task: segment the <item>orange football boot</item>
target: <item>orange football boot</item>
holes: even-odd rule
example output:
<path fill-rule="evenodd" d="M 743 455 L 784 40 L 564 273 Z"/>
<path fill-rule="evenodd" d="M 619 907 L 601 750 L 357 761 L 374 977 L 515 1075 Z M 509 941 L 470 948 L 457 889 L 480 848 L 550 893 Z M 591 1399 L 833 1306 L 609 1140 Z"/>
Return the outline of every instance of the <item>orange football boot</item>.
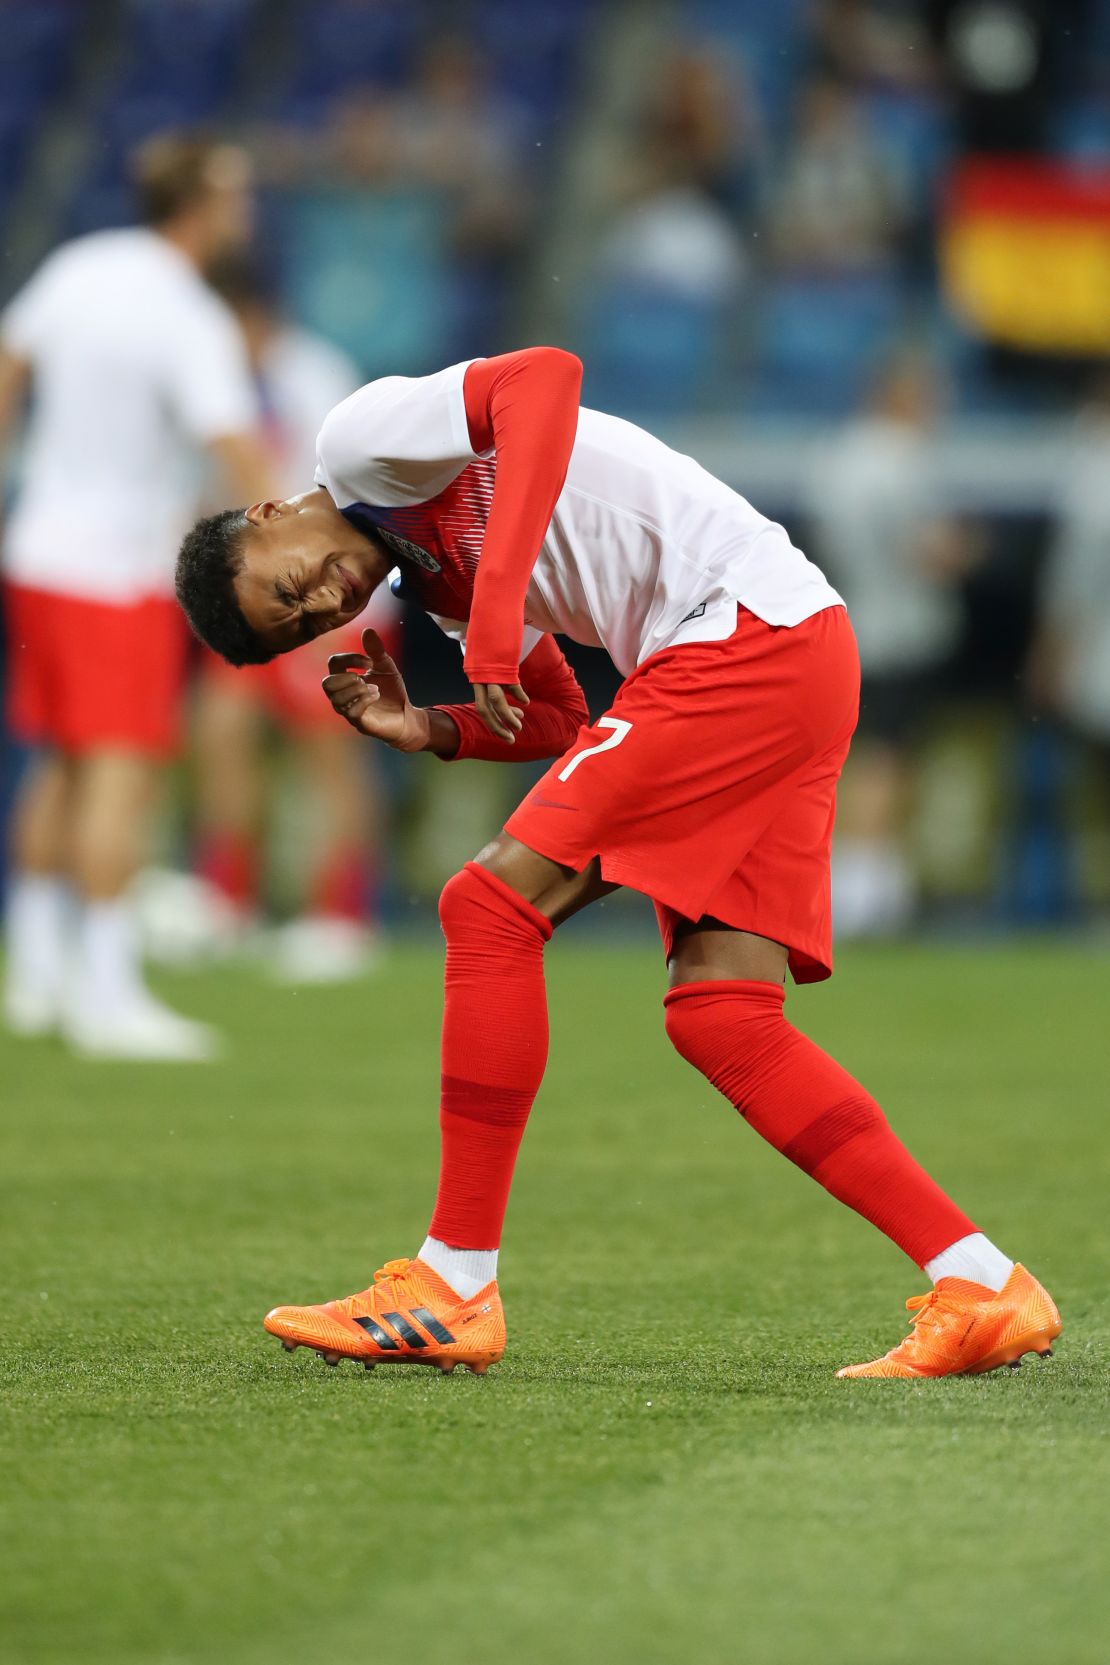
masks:
<path fill-rule="evenodd" d="M 1048 1293 L 1022 1265 L 1016 1263 L 1003 1289 L 997 1293 L 980 1284 L 953 1277 L 941 1278 L 931 1292 L 907 1300 L 907 1309 L 916 1313 L 911 1332 L 899 1345 L 875 1361 L 843 1368 L 836 1373 L 839 1378 L 877 1377 L 916 1378 L 987 1372 L 1004 1365 L 1017 1369 L 1025 1352 L 1036 1352 L 1043 1358 L 1051 1356 L 1053 1342 L 1061 1332 L 1060 1314 Z"/>
<path fill-rule="evenodd" d="M 506 1327 L 496 1280 L 465 1301 L 427 1264 L 418 1258 L 392 1260 L 375 1273 L 373 1285 L 359 1293 L 320 1305 L 275 1307 L 264 1319 L 265 1330 L 278 1337 L 288 1352 L 302 1345 L 315 1349 L 329 1365 L 337 1365 L 343 1356 L 372 1368 L 379 1363 L 415 1363 L 435 1366 L 447 1374 L 460 1364 L 481 1375 L 505 1353 Z"/>

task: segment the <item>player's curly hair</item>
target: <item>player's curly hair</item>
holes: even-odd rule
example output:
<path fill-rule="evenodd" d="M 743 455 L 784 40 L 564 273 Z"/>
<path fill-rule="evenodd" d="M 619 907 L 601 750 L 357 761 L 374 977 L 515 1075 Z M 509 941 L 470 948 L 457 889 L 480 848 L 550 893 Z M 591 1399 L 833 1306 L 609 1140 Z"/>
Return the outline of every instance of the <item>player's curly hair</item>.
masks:
<path fill-rule="evenodd" d="M 183 540 L 176 564 L 175 585 L 177 598 L 196 637 L 233 666 L 265 663 L 275 657 L 248 623 L 235 596 L 234 582 L 244 563 L 240 539 L 247 526 L 243 509 L 230 509 L 198 520 Z"/>

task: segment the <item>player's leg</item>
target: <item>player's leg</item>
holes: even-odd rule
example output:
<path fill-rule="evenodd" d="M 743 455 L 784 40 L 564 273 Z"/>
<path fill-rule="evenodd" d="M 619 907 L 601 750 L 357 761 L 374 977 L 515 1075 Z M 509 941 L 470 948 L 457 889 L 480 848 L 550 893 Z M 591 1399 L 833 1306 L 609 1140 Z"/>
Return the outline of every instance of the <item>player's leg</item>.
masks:
<path fill-rule="evenodd" d="M 374 749 L 365 747 L 347 727 L 335 722 L 329 707 L 327 723 L 291 729 L 292 759 L 298 780 L 304 783 L 313 807 L 304 898 L 300 914 L 278 932 L 275 972 L 288 981 L 336 982 L 359 975 L 373 962 L 376 944 L 374 932 L 384 792 L 378 774 Z"/>
<path fill-rule="evenodd" d="M 49 1033 L 58 1021 L 65 977 L 67 937 L 70 925 L 72 897 L 67 872 L 66 834 L 72 770 L 64 754 L 52 748 L 42 750 L 31 760 L 17 788 L 11 822 L 10 871 L 6 919 L 6 966 L 4 1007 L 7 1026 L 14 1032 L 29 1035 Z"/>
<path fill-rule="evenodd" d="M 210 1031 L 168 1011 L 146 990 L 141 977 L 138 937 L 130 888 L 141 850 L 160 762 L 176 748 L 178 708 L 188 636 L 174 599 L 160 596 L 122 605 L 98 603 L 73 596 L 28 594 L 16 598 L 24 657 L 36 671 L 34 711 L 28 694 L 24 709 L 71 762 L 65 821 L 68 865 L 76 907 L 69 948 L 62 1026 L 71 1044 L 86 1054 L 124 1058 L 189 1059 L 207 1056 L 213 1047 Z"/>
<path fill-rule="evenodd" d="M 263 817 L 262 719 L 253 667 L 239 674 L 223 665 L 215 670 L 206 664 L 198 679 L 192 713 L 192 744 L 196 810 L 195 871 L 214 893 L 214 914 L 226 915 L 231 936 L 251 921 L 258 903 L 260 831 Z"/>
<path fill-rule="evenodd" d="M 15 791 L 10 824 L 9 877 L 6 920 L 5 1018 L 10 1029 L 28 1035 L 48 1033 L 60 1018 L 70 908 L 65 831 L 68 825 L 69 777 L 66 748 L 59 718 L 59 656 L 65 673 L 65 654 L 58 655 L 52 629 L 55 597 L 7 583 L 3 595 L 7 639 L 13 648 L 6 657 L 5 715 L 10 734 L 31 749 L 31 758 Z"/>
<path fill-rule="evenodd" d="M 441 1165 L 436 1201 L 427 1237 L 415 1260 L 388 1263 L 369 1290 L 321 1307 L 274 1309 L 264 1323 L 288 1347 L 311 1345 L 332 1363 L 346 1355 L 370 1364 L 389 1361 L 428 1362 L 448 1370 L 461 1361 L 480 1371 L 502 1355 L 506 1330 L 495 1278 L 501 1230 L 520 1142 L 546 1065 L 548 1032 L 542 951 L 556 924 L 616 887 L 603 881 L 596 859 L 579 872 L 543 857 L 504 832 L 448 882 L 441 897 L 440 918 L 447 941 L 440 1105 Z"/>
<path fill-rule="evenodd" d="M 959 1272 L 1000 1289 L 1013 1264 L 983 1239 L 976 1238 L 974 1225 L 919 1167 L 894 1135 L 877 1103 L 851 1075 L 788 1022 L 783 1012 L 788 949 L 708 920 L 678 925 L 668 963 L 669 991 L 665 1000 L 667 1033 L 680 1053 L 718 1087 L 755 1130 L 838 1198 L 869 1220 L 923 1267 L 963 1238 L 969 1241 Z M 773 976 L 760 968 L 774 966 Z"/>
<path fill-rule="evenodd" d="M 446 950 L 441 1092 L 441 1171 L 434 1213 L 421 1254 L 452 1286 L 470 1295 L 495 1276 L 502 1226 L 518 1150 L 547 1061 L 548 1027 L 543 950 L 556 925 L 615 887 L 604 882 L 596 858 L 579 873 L 546 858 L 504 832 L 446 885 L 439 905 Z"/>
<path fill-rule="evenodd" d="M 1045 1351 L 1059 1330 L 1059 1316 L 1043 1289 L 988 1240 L 904 1148 L 873 1098 L 852 1076 L 784 1018 L 783 1007 L 787 948 L 706 919 L 677 925 L 668 964 L 670 988 L 665 1001 L 667 1031 L 677 1050 L 715 1085 L 758 1133 L 832 1194 L 887 1235 L 927 1272 L 937 1287 L 920 1326 L 906 1343 L 875 1365 L 855 1368 L 863 1373 L 907 1376 L 986 1368 L 1019 1359 L 1024 1350 Z"/>
<path fill-rule="evenodd" d="M 213 1038 L 205 1028 L 171 1012 L 151 995 L 143 981 L 140 944 L 131 885 L 144 853 L 145 833 L 160 774 L 158 762 L 148 753 L 122 744 L 91 748 L 74 762 L 71 838 L 71 871 L 78 908 L 65 1027 L 68 1037 L 80 1051 L 101 1055 L 189 1060 L 210 1055 Z"/>
<path fill-rule="evenodd" d="M 838 940 L 895 934 L 910 924 L 915 904 L 913 873 L 905 850 L 905 825 L 911 778 L 907 751 L 893 740 L 872 736 L 854 742 L 842 808 L 838 813 L 838 841 L 833 863 L 833 908 Z"/>

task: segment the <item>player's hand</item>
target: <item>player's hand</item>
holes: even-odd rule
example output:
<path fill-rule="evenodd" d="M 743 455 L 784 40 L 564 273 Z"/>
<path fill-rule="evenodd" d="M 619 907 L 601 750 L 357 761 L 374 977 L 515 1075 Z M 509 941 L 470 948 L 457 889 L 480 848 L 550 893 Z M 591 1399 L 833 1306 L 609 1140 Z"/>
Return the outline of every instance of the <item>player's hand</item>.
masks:
<path fill-rule="evenodd" d="M 329 674 L 322 680 L 322 688 L 336 711 L 358 732 L 380 740 L 399 751 L 412 752 L 427 749 L 431 725 L 427 712 L 411 705 L 401 674 L 375 631 L 367 627 L 362 633 L 363 653 L 342 653 L 331 655 L 328 660 Z"/>
<path fill-rule="evenodd" d="M 476 710 L 491 733 L 510 744 L 514 743 L 523 723 L 522 713 L 508 702 L 510 696 L 522 706 L 527 706 L 529 702 L 527 695 L 519 683 L 514 685 L 474 684 L 474 701 Z"/>

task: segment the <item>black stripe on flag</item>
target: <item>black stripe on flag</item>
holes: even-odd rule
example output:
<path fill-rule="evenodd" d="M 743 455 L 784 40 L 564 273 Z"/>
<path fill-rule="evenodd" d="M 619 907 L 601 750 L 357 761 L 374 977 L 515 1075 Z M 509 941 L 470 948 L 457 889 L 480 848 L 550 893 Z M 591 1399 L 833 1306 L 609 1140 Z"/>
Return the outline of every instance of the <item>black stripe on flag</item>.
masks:
<path fill-rule="evenodd" d="M 377 1324 L 375 1320 L 369 1317 L 356 1317 L 355 1322 L 365 1329 L 378 1346 L 384 1350 L 399 1350 L 399 1343 Z"/>
<path fill-rule="evenodd" d="M 386 1312 L 382 1314 L 383 1319 L 391 1325 L 411 1348 L 425 1348 L 428 1344 L 422 1335 L 411 1325 L 403 1315 L 397 1312 Z"/>
<path fill-rule="evenodd" d="M 435 1340 L 441 1343 L 453 1343 L 456 1339 L 453 1335 L 434 1315 L 424 1308 L 413 1308 L 410 1315 L 419 1322 Z"/>

